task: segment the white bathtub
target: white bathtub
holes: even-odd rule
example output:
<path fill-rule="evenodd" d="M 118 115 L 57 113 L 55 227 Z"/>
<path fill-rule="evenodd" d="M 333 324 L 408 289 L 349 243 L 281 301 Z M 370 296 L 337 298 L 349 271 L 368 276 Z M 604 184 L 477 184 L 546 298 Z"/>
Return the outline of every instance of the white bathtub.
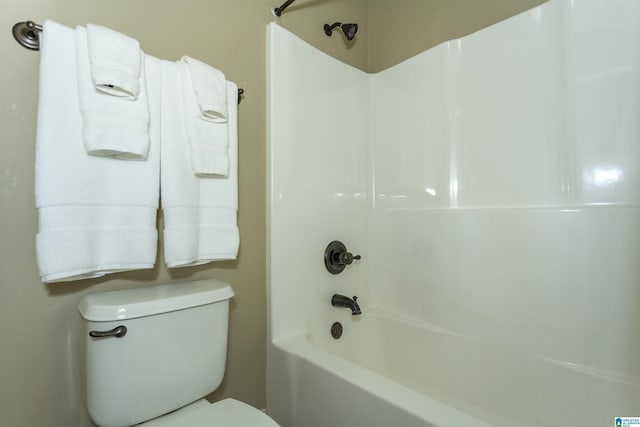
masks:
<path fill-rule="evenodd" d="M 506 343 L 490 343 L 478 342 L 439 328 L 373 308 L 368 308 L 363 315 L 343 322 L 344 332 L 342 338 L 335 340 L 330 336 L 330 323 L 306 336 L 301 335 L 275 342 L 270 349 L 270 390 L 269 411 L 283 427 L 356 427 L 360 426 L 387 427 L 410 427 L 449 426 L 453 427 L 518 426 L 600 426 L 613 425 L 613 419 L 629 408 L 640 407 L 640 385 L 637 378 L 623 377 L 577 365 L 519 353 Z"/>

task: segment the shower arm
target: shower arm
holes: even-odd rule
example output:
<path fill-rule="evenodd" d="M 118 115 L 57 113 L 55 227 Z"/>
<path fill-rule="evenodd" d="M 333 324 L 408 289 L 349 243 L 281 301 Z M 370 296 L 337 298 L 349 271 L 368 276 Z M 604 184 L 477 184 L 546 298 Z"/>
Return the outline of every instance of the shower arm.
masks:
<path fill-rule="evenodd" d="M 280 17 L 282 13 L 287 7 L 295 1 L 296 0 L 288 0 L 279 7 L 274 8 L 272 11 L 275 16 Z"/>
<path fill-rule="evenodd" d="M 334 29 L 341 26 L 343 24 L 340 22 L 335 22 L 335 23 L 331 25 L 327 24 L 324 25 L 324 29 L 325 33 L 327 36 L 331 36 L 332 34 L 333 29 Z"/>

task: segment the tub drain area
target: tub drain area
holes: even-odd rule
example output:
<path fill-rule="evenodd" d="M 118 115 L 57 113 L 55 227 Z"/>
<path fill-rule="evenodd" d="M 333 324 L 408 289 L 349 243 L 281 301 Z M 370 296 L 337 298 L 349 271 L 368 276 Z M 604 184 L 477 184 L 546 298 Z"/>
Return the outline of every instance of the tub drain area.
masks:
<path fill-rule="evenodd" d="M 331 327 L 331 334 L 334 339 L 338 339 L 341 338 L 343 331 L 343 327 L 341 323 L 339 322 L 334 322 Z"/>

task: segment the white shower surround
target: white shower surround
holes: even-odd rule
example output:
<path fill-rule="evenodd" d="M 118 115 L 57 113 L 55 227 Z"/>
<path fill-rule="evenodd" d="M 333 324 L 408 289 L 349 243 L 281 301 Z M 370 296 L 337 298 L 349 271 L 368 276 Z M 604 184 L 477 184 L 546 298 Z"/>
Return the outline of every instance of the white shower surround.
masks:
<path fill-rule="evenodd" d="M 614 416 L 640 416 L 640 29 L 640 2 L 632 0 L 555 0 L 466 37 L 447 42 L 380 73 L 367 75 L 322 53 L 272 23 L 269 28 L 269 216 L 268 220 L 269 290 L 268 409 L 283 426 L 419 426 L 502 425 L 516 426 L 613 425 Z M 337 238 L 364 258 L 336 277 L 325 271 L 321 256 L 326 245 Z M 359 319 L 329 305 L 331 294 L 358 295 L 364 313 Z M 345 327 L 345 336 L 337 342 L 328 336 L 330 324 L 338 319 Z M 408 365 L 416 375 L 402 373 Z"/>

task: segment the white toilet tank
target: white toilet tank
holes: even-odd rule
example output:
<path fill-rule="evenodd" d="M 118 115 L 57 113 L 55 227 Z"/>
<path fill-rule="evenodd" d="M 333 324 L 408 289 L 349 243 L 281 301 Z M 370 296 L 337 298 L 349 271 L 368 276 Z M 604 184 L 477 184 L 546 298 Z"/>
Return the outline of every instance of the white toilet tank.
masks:
<path fill-rule="evenodd" d="M 234 295 L 230 285 L 217 280 L 211 279 L 88 295 L 80 302 L 78 309 L 87 322 L 86 345 L 87 408 L 94 422 L 100 427 L 130 426 L 172 411 L 207 395 L 218 387 L 224 375 L 227 347 L 229 299 Z M 106 332 L 107 337 L 93 337 Z"/>

